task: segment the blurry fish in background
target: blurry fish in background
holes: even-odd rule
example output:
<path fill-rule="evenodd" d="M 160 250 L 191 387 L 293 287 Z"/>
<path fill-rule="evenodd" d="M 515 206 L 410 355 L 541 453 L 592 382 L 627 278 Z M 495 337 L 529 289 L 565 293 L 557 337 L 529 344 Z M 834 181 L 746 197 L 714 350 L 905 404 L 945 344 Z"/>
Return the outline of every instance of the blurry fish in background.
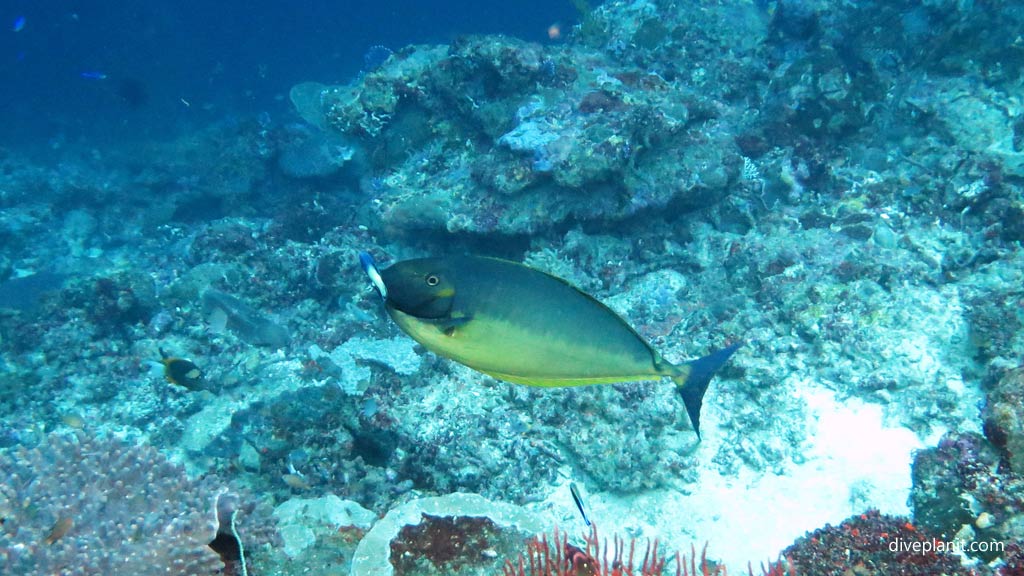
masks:
<path fill-rule="evenodd" d="M 556 40 L 561 38 L 561 24 L 557 22 L 552 24 L 548 27 L 547 32 L 548 37 L 552 40 Z"/>
<path fill-rule="evenodd" d="M 72 517 L 68 515 L 62 515 L 54 524 L 43 541 L 47 545 L 52 545 L 62 538 L 73 528 L 74 524 Z"/>
<path fill-rule="evenodd" d="M 12 31 L 17 33 L 22 31 L 25 27 L 26 23 L 26 19 L 25 16 L 18 16 L 14 21 L 12 25 Z"/>
<path fill-rule="evenodd" d="M 80 72 L 79 76 L 85 80 L 104 81 L 104 91 L 108 92 L 118 103 L 132 109 L 141 108 L 149 102 L 150 96 L 147 88 L 143 81 L 134 77 L 121 77 L 117 74 L 113 80 L 107 73 L 96 70 L 87 70 Z M 110 79 L 109 83 L 105 82 Z"/>
<path fill-rule="evenodd" d="M 286 328 L 275 323 L 241 299 L 213 289 L 208 289 L 202 296 L 203 309 L 209 321 L 210 331 L 216 333 L 233 332 L 239 339 L 252 345 L 279 348 L 286 346 L 290 341 L 290 336 Z"/>
<path fill-rule="evenodd" d="M 39 310 L 47 295 L 63 289 L 67 275 L 44 271 L 0 281 L 0 309 L 10 309 L 25 313 L 30 313 Z"/>
<path fill-rule="evenodd" d="M 79 413 L 69 413 L 61 416 L 61 419 L 64 424 L 71 428 L 79 430 L 84 429 L 86 423 L 84 418 Z"/>
<path fill-rule="evenodd" d="M 115 92 L 120 102 L 130 108 L 135 109 L 143 106 L 149 102 L 149 94 L 144 83 L 140 79 L 129 77 L 123 79 L 118 82 Z"/>
<path fill-rule="evenodd" d="M 225 334 L 228 330 L 227 325 L 228 327 L 229 318 L 227 313 L 224 308 L 217 307 L 210 312 L 208 318 L 208 323 L 209 331 L 214 334 Z"/>
<path fill-rule="evenodd" d="M 381 45 L 374 45 L 367 50 L 363 57 L 364 65 L 363 72 L 373 72 L 386 62 L 393 54 L 393 50 Z"/>
<path fill-rule="evenodd" d="M 161 348 L 159 351 L 161 355 L 161 362 L 164 367 L 164 377 L 170 383 L 184 387 L 190 390 L 201 390 L 202 372 L 192 361 L 178 357 L 170 356 Z"/>
<path fill-rule="evenodd" d="M 311 486 L 307 480 L 301 476 L 297 474 L 288 473 L 281 476 L 284 483 L 291 488 L 298 490 L 306 490 L 311 488 Z"/>

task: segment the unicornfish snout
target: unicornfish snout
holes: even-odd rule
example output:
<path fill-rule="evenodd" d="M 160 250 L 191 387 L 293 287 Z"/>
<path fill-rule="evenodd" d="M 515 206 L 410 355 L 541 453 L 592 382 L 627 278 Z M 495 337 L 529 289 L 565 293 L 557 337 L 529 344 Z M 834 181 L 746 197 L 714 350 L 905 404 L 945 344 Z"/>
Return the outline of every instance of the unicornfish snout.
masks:
<path fill-rule="evenodd" d="M 364 271 L 369 277 L 374 287 L 383 299 L 387 300 L 387 289 L 371 255 L 366 252 L 361 252 L 359 256 L 361 265 Z"/>

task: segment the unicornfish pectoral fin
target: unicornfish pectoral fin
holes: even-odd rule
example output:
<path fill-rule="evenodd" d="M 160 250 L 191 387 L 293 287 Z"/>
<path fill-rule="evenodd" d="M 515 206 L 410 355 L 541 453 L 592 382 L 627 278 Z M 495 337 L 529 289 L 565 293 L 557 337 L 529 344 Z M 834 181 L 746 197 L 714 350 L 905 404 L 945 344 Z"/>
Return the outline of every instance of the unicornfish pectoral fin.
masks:
<path fill-rule="evenodd" d="M 453 314 L 451 316 L 439 319 L 431 319 L 423 320 L 424 322 L 436 324 L 439 329 L 449 336 L 453 335 L 457 329 L 463 326 L 472 320 L 472 316 L 464 314 Z"/>
<path fill-rule="evenodd" d="M 741 344 L 737 343 L 698 359 L 689 362 L 684 365 L 681 374 L 673 379 L 676 384 L 678 392 L 683 401 L 689 418 L 695 432 L 700 440 L 700 413 L 704 396 L 710 382 L 716 371 L 724 365 Z"/>

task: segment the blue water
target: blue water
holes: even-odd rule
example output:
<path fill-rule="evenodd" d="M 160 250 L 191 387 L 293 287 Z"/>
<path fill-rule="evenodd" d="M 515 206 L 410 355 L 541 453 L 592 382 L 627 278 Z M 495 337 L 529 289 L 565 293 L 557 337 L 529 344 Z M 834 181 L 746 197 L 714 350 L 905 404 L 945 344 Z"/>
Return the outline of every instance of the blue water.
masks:
<path fill-rule="evenodd" d="M 315 0 L 307 2 L 209 2 L 190 0 L 179 2 L 92 2 L 7 0 L 0 9 L 0 106 L 5 112 L 0 131 L 0 145 L 17 146 L 83 141 L 99 144 L 119 139 L 163 137 L 226 115 L 266 112 L 276 115 L 289 110 L 286 97 L 289 87 L 306 79 L 338 84 L 347 82 L 363 68 L 365 52 L 377 44 L 394 50 L 413 43 L 445 43 L 462 34 L 502 33 L 539 41 L 545 39 L 547 27 L 556 21 L 571 22 L 577 14 L 570 2 L 474 2 L 466 0 L 368 2 Z"/>

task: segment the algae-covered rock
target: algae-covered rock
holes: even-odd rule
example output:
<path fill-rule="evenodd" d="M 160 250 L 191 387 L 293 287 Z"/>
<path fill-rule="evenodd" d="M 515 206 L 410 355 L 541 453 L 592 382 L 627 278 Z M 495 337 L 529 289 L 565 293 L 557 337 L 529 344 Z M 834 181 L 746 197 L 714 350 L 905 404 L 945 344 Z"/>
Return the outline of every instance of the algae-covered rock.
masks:
<path fill-rule="evenodd" d="M 643 210 L 674 206 L 680 209 L 702 208 L 720 201 L 738 177 L 742 164 L 731 135 L 731 122 L 707 122 L 724 108 L 682 83 L 672 83 L 655 73 L 640 72 L 634 66 L 577 46 L 543 46 L 501 36 L 467 37 L 448 47 L 413 47 L 399 52 L 352 85 L 337 88 L 305 83 L 293 89 L 293 101 L 303 116 L 322 111 L 324 124 L 361 141 L 376 177 L 363 180 L 364 192 L 372 199 L 367 208 L 387 229 L 510 234 L 532 233 L 568 221 L 623 220 Z"/>
<path fill-rule="evenodd" d="M 310 499 L 293 498 L 276 507 L 273 514 L 278 522 L 278 530 L 284 542 L 284 551 L 291 558 L 297 558 L 307 549 L 316 544 L 319 538 L 336 535 L 339 530 L 352 530 L 367 531 L 377 519 L 377 515 L 354 502 L 342 499 L 335 495 L 329 494 L 323 497 Z"/>
<path fill-rule="evenodd" d="M 360 337 L 354 337 L 332 350 L 329 354 L 316 347 L 310 347 L 309 354 L 314 361 L 324 362 L 328 367 L 326 371 L 329 375 L 337 375 L 339 388 L 348 395 L 362 394 L 369 383 L 372 373 L 366 363 L 384 365 L 400 375 L 407 376 L 414 374 L 418 371 L 422 358 L 415 352 L 415 342 L 409 338 L 399 337 L 383 340 L 373 340 Z"/>
<path fill-rule="evenodd" d="M 1017 106 L 1011 97 L 964 78 L 953 79 L 945 78 L 941 81 L 925 78 L 915 83 L 907 100 L 916 108 L 931 115 L 934 125 L 944 131 L 963 150 L 989 157 L 998 163 L 1006 174 L 1018 177 L 1024 176 L 1024 152 L 1020 145 L 1020 115 L 1013 113 Z"/>
<path fill-rule="evenodd" d="M 869 511 L 847 519 L 837 526 L 827 525 L 803 536 L 782 553 L 793 574 L 811 574 L 825 576 L 856 574 L 901 574 L 909 576 L 931 576 L 941 574 L 948 576 L 968 576 L 978 573 L 962 564 L 959 556 L 949 549 L 935 550 L 921 547 L 935 544 L 935 535 L 915 527 L 908 519 Z M 889 546 L 893 542 L 916 547 L 912 550 Z"/>
<path fill-rule="evenodd" d="M 1013 541 L 1024 537 L 1024 479 L 1000 466 L 1000 455 L 982 436 L 971 433 L 945 436 L 937 446 L 917 453 L 913 465 L 913 488 L 911 499 L 915 522 L 950 542 L 955 537 L 969 537 L 977 541 Z M 990 562 L 1002 551 L 993 549 L 970 549 L 968 553 Z"/>
<path fill-rule="evenodd" d="M 1018 368 L 1009 372 L 999 380 L 988 393 L 983 415 L 986 436 L 1003 454 L 1015 474 L 1024 476 L 1024 368 Z"/>
<path fill-rule="evenodd" d="M 500 571 L 505 553 L 510 557 L 527 538 L 544 530 L 545 526 L 536 515 L 518 506 L 489 500 L 477 494 L 454 493 L 442 496 L 422 498 L 404 503 L 390 510 L 359 542 L 352 564 L 351 576 L 391 576 L 397 574 L 396 565 L 400 562 L 404 570 L 401 574 L 442 574 L 446 567 L 458 567 L 459 574 L 493 574 Z M 391 553 L 400 549 L 403 558 L 393 558 Z M 452 546 L 438 549 L 438 543 L 448 543 Z M 495 554 L 482 554 L 488 548 Z M 410 571 L 412 565 L 416 571 Z"/>
<path fill-rule="evenodd" d="M 951 537 L 958 532 L 963 525 L 972 523 L 973 517 L 968 501 L 963 497 L 967 490 L 965 486 L 965 476 L 969 474 L 967 468 L 973 467 L 976 462 L 992 466 L 996 461 L 993 451 L 976 435 L 945 438 L 938 446 L 916 453 L 912 470 L 914 489 L 911 500 L 916 521 L 930 530 L 945 537 Z"/>
<path fill-rule="evenodd" d="M 356 151 L 353 145 L 338 134 L 321 130 L 296 130 L 290 131 L 287 139 L 283 140 L 279 146 L 278 166 L 285 175 L 296 179 L 329 177 L 336 174 L 353 159 Z"/>

